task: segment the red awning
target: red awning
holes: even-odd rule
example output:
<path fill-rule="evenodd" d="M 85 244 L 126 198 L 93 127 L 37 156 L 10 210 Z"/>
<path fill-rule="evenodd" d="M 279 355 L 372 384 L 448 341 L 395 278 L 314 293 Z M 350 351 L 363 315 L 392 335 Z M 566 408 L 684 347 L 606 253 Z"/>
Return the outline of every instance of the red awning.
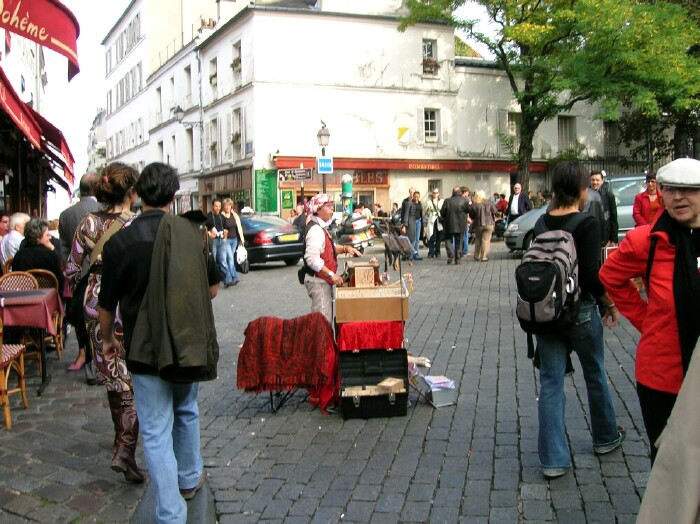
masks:
<path fill-rule="evenodd" d="M 40 126 L 29 111 L 28 107 L 19 97 L 8 80 L 2 68 L 0 68 L 0 105 L 17 126 L 23 133 L 36 149 L 41 149 L 41 130 Z"/>
<path fill-rule="evenodd" d="M 80 31 L 79 24 L 72 12 L 57 0 L 0 0 L 0 26 L 6 30 L 15 33 L 63 55 L 69 60 L 68 69 L 68 80 L 72 79 L 79 71 L 77 51 L 77 41 Z"/>
<path fill-rule="evenodd" d="M 53 159 L 58 161 L 63 168 L 66 178 L 71 185 L 74 183 L 74 158 L 62 132 L 40 114 L 32 108 L 27 106 L 27 108 L 39 125 L 44 138 L 47 143 L 44 144 L 43 151 L 49 154 Z"/>

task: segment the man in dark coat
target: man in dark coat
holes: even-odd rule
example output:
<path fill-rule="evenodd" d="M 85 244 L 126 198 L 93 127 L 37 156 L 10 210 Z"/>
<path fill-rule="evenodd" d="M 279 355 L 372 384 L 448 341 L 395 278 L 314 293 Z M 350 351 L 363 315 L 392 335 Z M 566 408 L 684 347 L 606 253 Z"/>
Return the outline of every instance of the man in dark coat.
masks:
<path fill-rule="evenodd" d="M 90 213 L 96 212 L 101 208 L 93 194 L 93 186 L 98 176 L 93 173 L 88 173 L 82 176 L 79 185 L 80 201 L 64 210 L 59 217 L 59 233 L 61 262 L 64 269 L 71 250 L 74 235 L 82 219 Z M 78 358 L 67 368 L 72 371 L 78 370 L 85 366 L 85 373 L 87 382 L 90 386 L 96 384 L 95 372 L 93 367 L 91 351 L 86 351 L 89 338 L 84 322 L 82 325 L 74 326 L 79 349 Z M 86 272 L 89 268 L 89 257 L 85 257 L 85 266 L 82 271 Z M 83 300 L 83 297 L 75 297 L 76 300 Z"/>
<path fill-rule="evenodd" d="M 520 183 L 516 183 L 514 186 L 513 191 L 509 199 L 507 211 L 507 221 L 509 224 L 520 216 L 533 209 L 533 204 L 526 194 L 522 193 L 522 187 Z"/>
<path fill-rule="evenodd" d="M 603 209 L 603 218 L 601 221 L 601 242 L 603 247 L 608 246 L 617 245 L 618 241 L 618 223 L 616 202 L 614 196 L 608 189 L 604 183 L 603 173 L 600 171 L 592 171 L 590 181 L 590 189 L 596 192 L 600 195 Z"/>
<path fill-rule="evenodd" d="M 419 255 L 420 236 L 422 236 L 423 220 L 423 216 L 422 207 L 420 201 L 420 193 L 417 191 L 413 191 L 411 198 L 404 207 L 404 211 L 402 215 L 402 233 L 407 235 L 413 246 L 415 251 L 413 256 L 413 260 L 423 260 Z"/>
<path fill-rule="evenodd" d="M 461 188 L 458 186 L 453 189 L 452 196 L 444 201 L 441 211 L 441 216 L 444 222 L 445 232 L 445 244 L 447 255 L 447 264 L 452 264 L 453 258 L 456 265 L 461 264 L 462 253 L 461 244 L 463 234 L 467 226 L 467 217 L 469 205 L 466 199 L 461 196 Z"/>

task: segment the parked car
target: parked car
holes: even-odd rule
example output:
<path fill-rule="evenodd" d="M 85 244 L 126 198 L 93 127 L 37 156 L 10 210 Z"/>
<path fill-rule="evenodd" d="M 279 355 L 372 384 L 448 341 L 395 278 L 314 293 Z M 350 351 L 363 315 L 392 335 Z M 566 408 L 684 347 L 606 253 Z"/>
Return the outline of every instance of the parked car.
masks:
<path fill-rule="evenodd" d="M 504 238 L 506 246 L 511 252 L 517 250 L 524 250 L 530 247 L 534 238 L 533 229 L 538 219 L 546 212 L 547 206 L 543 206 L 532 210 L 519 217 L 509 224 L 504 234 Z"/>
<path fill-rule="evenodd" d="M 610 176 L 606 181 L 607 190 L 612 192 L 617 205 L 618 225 L 618 241 L 621 242 L 624 238 L 627 232 L 635 227 L 635 225 L 632 215 L 634 199 L 637 194 L 646 190 L 645 179 L 646 173 L 638 173 L 638 174 L 615 176 Z"/>
<path fill-rule="evenodd" d="M 274 216 L 252 215 L 240 215 L 245 241 L 245 246 L 247 250 L 249 264 L 258 264 L 277 261 L 282 261 L 289 266 L 297 265 L 303 255 L 303 239 L 301 230 L 283 219 Z"/>

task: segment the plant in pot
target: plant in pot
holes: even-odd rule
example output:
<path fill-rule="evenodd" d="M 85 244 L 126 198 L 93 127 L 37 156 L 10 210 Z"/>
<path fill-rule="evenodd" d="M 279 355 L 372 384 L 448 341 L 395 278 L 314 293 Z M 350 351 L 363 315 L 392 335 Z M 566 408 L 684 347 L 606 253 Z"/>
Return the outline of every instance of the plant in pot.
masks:
<path fill-rule="evenodd" d="M 439 65 L 436 59 L 432 58 L 424 58 L 422 64 L 424 73 L 436 73 Z"/>
<path fill-rule="evenodd" d="M 240 144 L 241 139 L 241 135 L 240 132 L 236 132 L 231 135 L 231 143 L 232 145 L 236 145 Z"/>
<path fill-rule="evenodd" d="M 210 83 L 212 86 L 216 86 L 217 84 L 217 73 L 214 73 L 210 75 Z"/>
<path fill-rule="evenodd" d="M 217 143 L 216 141 L 212 141 L 209 148 L 212 154 L 216 154 L 217 150 Z"/>
<path fill-rule="evenodd" d="M 234 72 L 240 72 L 241 70 L 241 58 L 239 57 L 234 57 L 231 63 L 231 68 L 232 68 Z"/>

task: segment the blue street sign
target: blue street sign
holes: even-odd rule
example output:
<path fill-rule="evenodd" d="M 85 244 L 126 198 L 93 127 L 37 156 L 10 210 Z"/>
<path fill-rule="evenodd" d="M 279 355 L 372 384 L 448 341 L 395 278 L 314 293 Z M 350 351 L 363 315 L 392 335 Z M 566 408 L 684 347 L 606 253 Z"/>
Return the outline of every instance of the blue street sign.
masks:
<path fill-rule="evenodd" d="M 333 174 L 333 157 L 317 157 L 317 172 L 320 174 Z"/>

